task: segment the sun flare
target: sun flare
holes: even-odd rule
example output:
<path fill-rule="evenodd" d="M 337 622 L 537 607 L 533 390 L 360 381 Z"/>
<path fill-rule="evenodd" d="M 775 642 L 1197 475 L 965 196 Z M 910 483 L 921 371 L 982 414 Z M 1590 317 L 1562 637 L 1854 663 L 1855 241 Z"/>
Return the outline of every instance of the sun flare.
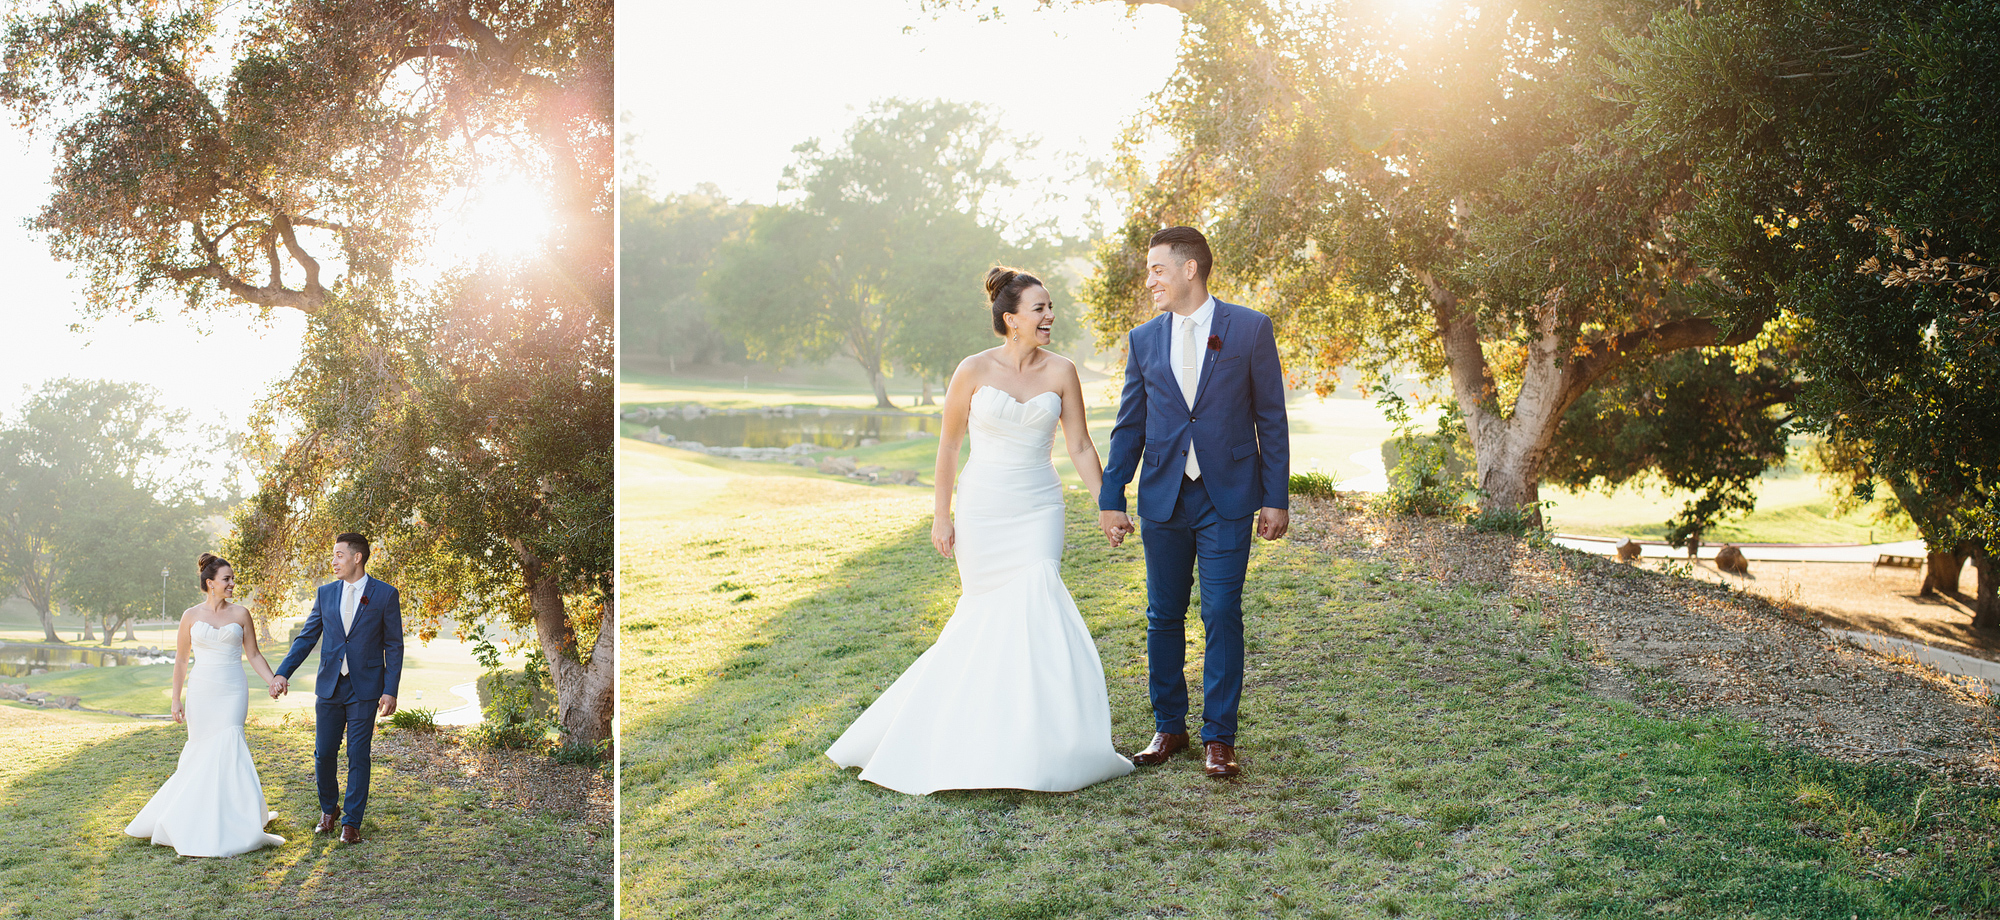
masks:
<path fill-rule="evenodd" d="M 514 259 L 528 255 L 543 242 L 551 227 L 552 217 L 546 195 L 537 185 L 523 177 L 509 174 L 480 184 L 470 191 L 457 219 L 457 245 L 445 244 L 470 258 L 491 257 Z"/>

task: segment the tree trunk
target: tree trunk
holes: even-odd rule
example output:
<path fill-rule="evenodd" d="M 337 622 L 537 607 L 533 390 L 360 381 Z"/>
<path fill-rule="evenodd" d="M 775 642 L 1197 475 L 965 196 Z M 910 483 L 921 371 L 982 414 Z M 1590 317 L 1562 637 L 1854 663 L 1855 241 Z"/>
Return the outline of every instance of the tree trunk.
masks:
<path fill-rule="evenodd" d="M 49 643 L 68 644 L 57 635 L 54 623 L 54 618 L 48 603 L 36 603 L 35 607 L 45 633 L 44 641 Z"/>
<path fill-rule="evenodd" d="M 85 642 L 94 641 L 96 637 L 93 631 L 91 618 L 89 613 L 81 615 L 82 631 L 78 641 Z"/>
<path fill-rule="evenodd" d="M 129 617 L 124 620 L 125 633 L 124 640 L 129 641 L 138 641 L 134 629 L 137 617 Z M 268 635 L 268 622 L 260 613 L 259 618 L 261 634 Z"/>
<path fill-rule="evenodd" d="M 890 399 L 886 391 L 886 385 L 885 378 L 878 366 L 869 368 L 872 387 L 877 400 L 877 409 L 893 409 L 897 408 Z"/>
<path fill-rule="evenodd" d="M 1522 386 L 1510 414 L 1502 415 L 1497 404 L 1494 383 L 1478 337 L 1477 317 L 1462 309 L 1455 296 L 1432 283 L 1431 290 L 1440 337 L 1445 348 L 1455 399 L 1464 417 L 1474 449 L 1477 488 L 1482 491 L 1481 509 L 1528 511 L 1533 526 L 1540 527 L 1539 465 L 1560 423 L 1562 414 L 1584 389 L 1564 379 L 1565 338 L 1557 327 L 1553 301 L 1542 310 L 1541 332 L 1531 343 L 1524 363 Z"/>
<path fill-rule="evenodd" d="M 1925 578 L 1920 591 L 1920 596 L 1930 596 L 1940 593 L 1957 593 L 1960 589 L 1961 576 L 1965 559 L 1972 554 L 1971 543 L 1965 543 L 1948 552 L 1928 552 Z"/>
<path fill-rule="evenodd" d="M 559 720 L 562 732 L 572 742 L 596 743 L 612 737 L 612 720 L 615 704 L 615 611 L 611 601 L 605 604 L 597 635 L 587 663 L 580 659 L 576 646 L 577 634 L 569 622 L 557 579 L 544 576 L 544 563 L 517 540 L 514 544 L 521 565 L 531 603 L 538 643 L 548 662 L 559 705 Z"/>
<path fill-rule="evenodd" d="M 928 377 L 924 377 L 922 383 L 922 396 L 919 404 L 925 406 L 934 406 L 932 382 Z"/>
<path fill-rule="evenodd" d="M 2000 629 L 2000 593 L 1995 592 L 2000 586 L 1995 583 L 1997 565 L 1985 543 L 1973 542 L 1971 555 L 1977 579 L 1977 589 L 1973 610 L 1972 628 L 1983 630 Z"/>
<path fill-rule="evenodd" d="M 1711 319 L 1686 318 L 1582 342 L 1578 322 L 1562 313 L 1563 290 L 1550 290 L 1535 310 L 1534 330 L 1522 363 L 1520 391 L 1510 412 L 1502 414 L 1496 385 L 1481 342 L 1478 316 L 1428 272 L 1416 272 L 1430 297 L 1435 325 L 1446 358 L 1455 399 L 1465 419 L 1474 450 L 1482 509 L 1530 510 L 1533 526 L 1542 526 L 1538 490 L 1540 465 L 1567 409 L 1607 373 L 1634 357 L 1648 358 L 1689 347 L 1741 344 L 1756 335 L 1769 318 L 1746 322 L 1726 332 Z"/>

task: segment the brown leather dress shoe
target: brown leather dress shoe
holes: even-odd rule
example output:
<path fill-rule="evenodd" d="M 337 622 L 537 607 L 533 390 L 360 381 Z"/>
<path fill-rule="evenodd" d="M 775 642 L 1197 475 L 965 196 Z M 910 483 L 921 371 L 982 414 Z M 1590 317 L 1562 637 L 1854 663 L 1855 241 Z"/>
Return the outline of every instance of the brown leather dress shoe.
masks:
<path fill-rule="evenodd" d="M 1145 766 L 1156 765 L 1167 762 L 1172 755 L 1187 748 L 1189 736 L 1185 733 L 1155 733 L 1148 747 L 1131 757 L 1133 764 Z"/>
<path fill-rule="evenodd" d="M 340 832 L 340 842 L 344 844 L 356 844 L 360 843 L 362 839 L 356 826 L 342 824 Z"/>
<path fill-rule="evenodd" d="M 339 827 L 338 818 L 338 812 L 332 814 L 322 813 L 315 829 L 315 833 L 332 833 Z"/>
<path fill-rule="evenodd" d="M 1236 761 L 1233 746 L 1219 741 L 1205 742 L 1205 762 L 1204 769 L 1207 776 L 1218 778 L 1236 777 L 1241 771 Z"/>

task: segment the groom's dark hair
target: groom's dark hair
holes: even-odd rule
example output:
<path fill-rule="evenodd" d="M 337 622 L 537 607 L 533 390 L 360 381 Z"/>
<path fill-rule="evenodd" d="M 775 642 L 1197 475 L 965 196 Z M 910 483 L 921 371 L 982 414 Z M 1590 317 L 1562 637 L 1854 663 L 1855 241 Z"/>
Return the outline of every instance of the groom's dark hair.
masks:
<path fill-rule="evenodd" d="M 361 560 L 364 565 L 368 562 L 371 552 L 369 541 L 361 533 L 347 532 L 336 536 L 335 544 L 347 543 L 361 555 Z"/>
<path fill-rule="evenodd" d="M 1211 249 L 1204 235 L 1193 227 L 1177 226 L 1161 230 L 1152 235 L 1148 243 L 1148 248 L 1167 244 L 1172 255 L 1181 262 L 1193 260 L 1196 264 L 1198 278 L 1206 285 L 1213 261 Z"/>

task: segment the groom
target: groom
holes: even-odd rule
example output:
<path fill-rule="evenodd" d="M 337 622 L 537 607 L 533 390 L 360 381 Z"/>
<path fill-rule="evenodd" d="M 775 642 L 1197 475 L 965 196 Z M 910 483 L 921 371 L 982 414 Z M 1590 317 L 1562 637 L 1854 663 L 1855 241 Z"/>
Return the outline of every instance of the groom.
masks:
<path fill-rule="evenodd" d="M 321 587 L 303 628 L 279 668 L 271 694 L 274 699 L 289 690 L 289 677 L 302 663 L 324 631 L 328 641 L 321 654 L 316 683 L 315 769 L 321 813 L 315 832 L 330 833 L 338 826 L 341 843 L 361 843 L 359 830 L 367 802 L 370 774 L 370 752 L 376 715 L 386 718 L 394 713 L 403 657 L 403 636 L 399 592 L 388 584 L 365 575 L 371 546 L 359 533 L 343 533 L 336 538 L 331 563 L 337 580 Z M 348 745 L 348 788 L 343 816 L 337 772 L 339 748 L 343 731 Z"/>
<path fill-rule="evenodd" d="M 1135 328 L 1128 339 L 1126 376 L 1100 494 L 1100 526 L 1114 547 L 1135 529 L 1126 511 L 1125 486 L 1137 472 L 1139 513 L 1145 518 L 1149 689 L 1157 730 L 1150 744 L 1132 758 L 1137 765 L 1160 765 L 1188 746 L 1184 621 L 1198 559 L 1204 646 L 1202 734 L 1206 775 L 1225 779 L 1241 773 L 1235 755 L 1238 704 L 1243 682 L 1242 592 L 1253 530 L 1268 541 L 1282 537 L 1288 528 L 1289 444 L 1283 380 L 1271 323 L 1262 313 L 1214 299 L 1206 289 L 1213 258 L 1204 235 L 1189 227 L 1160 230 L 1148 242 L 1146 286 L 1159 315 Z"/>

